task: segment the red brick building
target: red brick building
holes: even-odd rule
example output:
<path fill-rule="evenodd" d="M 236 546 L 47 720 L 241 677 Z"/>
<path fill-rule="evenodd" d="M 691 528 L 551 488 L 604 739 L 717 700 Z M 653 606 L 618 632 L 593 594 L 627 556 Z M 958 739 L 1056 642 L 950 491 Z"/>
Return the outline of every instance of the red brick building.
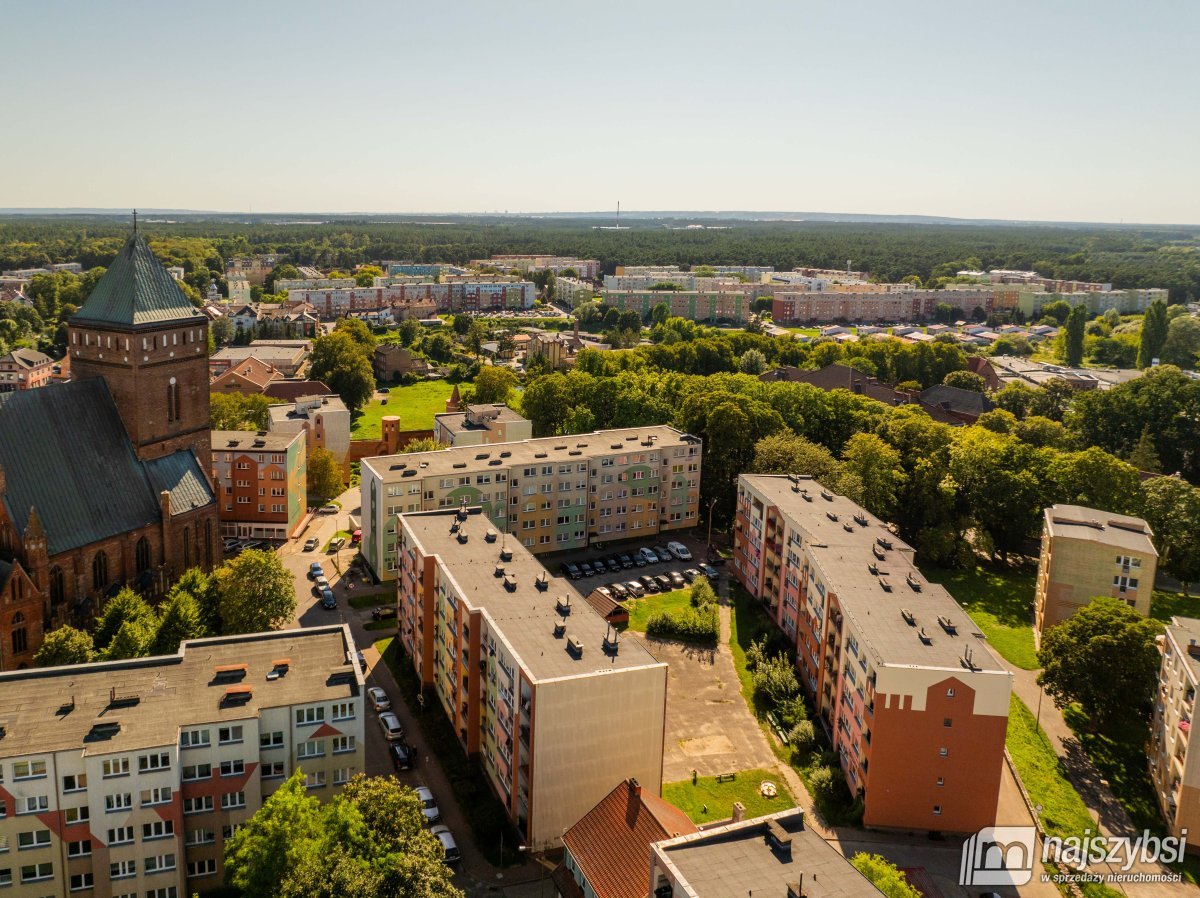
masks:
<path fill-rule="evenodd" d="M 17 348 L 0 358 L 0 392 L 32 389 L 43 386 L 50 382 L 53 371 L 53 362 L 50 357 L 36 350 L 21 348 Z"/>

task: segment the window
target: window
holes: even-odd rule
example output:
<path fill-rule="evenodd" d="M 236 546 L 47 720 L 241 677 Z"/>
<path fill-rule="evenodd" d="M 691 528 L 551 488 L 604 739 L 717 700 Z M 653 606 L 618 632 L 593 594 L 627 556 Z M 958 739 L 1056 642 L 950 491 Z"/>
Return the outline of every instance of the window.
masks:
<path fill-rule="evenodd" d="M 189 748 L 209 746 L 211 744 L 210 739 L 210 731 L 206 729 L 198 729 L 196 730 L 185 731 L 181 733 L 180 744 L 181 748 Z"/>
<path fill-rule="evenodd" d="M 187 831 L 184 843 L 188 846 L 195 846 L 207 844 L 211 844 L 215 842 L 215 832 L 210 829 L 199 828 Z"/>
<path fill-rule="evenodd" d="M 343 785 L 348 782 L 352 774 L 352 768 L 348 767 L 334 769 L 333 781 L 334 785 Z"/>
<path fill-rule="evenodd" d="M 219 745 L 241 743 L 243 740 L 243 725 L 234 725 L 236 726 L 220 727 L 218 730 L 218 739 Z"/>
<path fill-rule="evenodd" d="M 91 840 L 80 840 L 74 841 L 68 843 L 68 848 L 67 853 L 68 857 L 81 857 L 90 856 L 92 852 Z"/>
<path fill-rule="evenodd" d="M 86 873 L 74 874 L 70 875 L 70 891 L 77 891 L 85 889 L 89 889 L 93 887 L 93 875 L 90 871 Z"/>
<path fill-rule="evenodd" d="M 952 727 L 952 718 L 944 718 L 943 725 L 946 729 Z"/>
<path fill-rule="evenodd" d="M 26 761 L 13 763 L 13 780 L 19 780 L 32 779 L 45 777 L 47 772 L 46 761 Z"/>
<path fill-rule="evenodd" d="M 944 758 L 948 756 L 948 749 L 944 747 L 939 748 L 939 755 Z"/>
<path fill-rule="evenodd" d="M 235 760 L 225 761 L 220 762 L 220 775 L 223 777 L 238 776 L 244 774 L 244 761 L 240 759 Z"/>
<path fill-rule="evenodd" d="M 283 761 L 275 761 L 273 762 L 264 762 L 261 766 L 261 779 L 273 779 L 285 777 L 285 766 Z"/>
<path fill-rule="evenodd" d="M 144 869 L 147 874 L 172 870 L 176 869 L 176 862 L 174 853 L 147 857 L 144 862 Z"/>
<path fill-rule="evenodd" d="M 222 827 L 222 838 L 227 841 L 242 828 L 243 824 L 238 823 L 236 824 L 227 824 Z"/>
<path fill-rule="evenodd" d="M 136 875 L 137 871 L 137 867 L 136 860 L 132 859 L 110 863 L 110 879 L 118 879 L 131 877 Z"/>
<path fill-rule="evenodd" d="M 953 698 L 955 695 L 955 691 L 953 687 L 947 688 L 946 696 L 949 698 Z"/>
<path fill-rule="evenodd" d="M 64 819 L 66 824 L 75 824 L 89 821 L 90 817 L 90 808 L 86 806 L 66 808 L 64 811 Z"/>
<path fill-rule="evenodd" d="M 939 776 L 936 781 L 936 785 L 940 787 L 945 785 L 944 781 L 944 777 Z"/>
<path fill-rule="evenodd" d="M 281 731 L 265 732 L 260 734 L 260 748 L 265 749 L 282 747 L 284 743 L 284 733 Z"/>
<path fill-rule="evenodd" d="M 314 740 L 297 744 L 297 758 L 304 759 L 314 757 L 320 757 L 324 755 L 324 740 Z"/>
<path fill-rule="evenodd" d="M 50 879 L 53 875 L 53 865 L 47 862 L 22 866 L 21 871 L 21 882 L 30 882 Z"/>
<path fill-rule="evenodd" d="M 132 843 L 134 839 L 134 831 L 132 826 L 123 826 L 108 830 L 108 837 L 107 842 L 109 846 L 119 845 Z"/>
<path fill-rule="evenodd" d="M 142 840 L 146 841 L 171 837 L 174 835 L 173 821 L 169 820 L 159 820 L 142 824 Z"/>
<path fill-rule="evenodd" d="M 97 591 L 105 589 L 109 585 L 108 564 L 107 555 L 102 549 L 96 553 L 93 559 L 92 567 L 93 581 L 93 589 Z"/>
<path fill-rule="evenodd" d="M 1115 562 L 1116 564 L 1127 568 L 1131 567 L 1140 569 L 1141 561 L 1140 557 L 1123 556 L 1116 556 Z"/>
<path fill-rule="evenodd" d="M 1139 582 L 1137 578 L 1123 575 L 1117 575 L 1113 577 L 1113 586 L 1123 593 L 1128 589 L 1136 590 Z"/>
<path fill-rule="evenodd" d="M 353 735 L 334 737 L 332 741 L 332 751 L 334 754 L 350 752 L 354 751 L 356 746 L 355 739 Z"/>
<path fill-rule="evenodd" d="M 200 763 L 202 764 L 189 765 L 182 767 L 182 780 L 185 782 L 211 778 L 212 770 L 211 764 L 207 763 Z"/>
<path fill-rule="evenodd" d="M 18 850 L 25 850 L 34 849 L 49 846 L 51 842 L 51 832 L 47 829 L 18 833 Z"/>
<path fill-rule="evenodd" d="M 352 702 L 339 702 L 332 705 L 332 720 L 336 721 L 352 719 L 355 717 L 355 704 Z"/>
<path fill-rule="evenodd" d="M 151 771 L 166 769 L 170 766 L 170 754 L 165 752 L 139 756 L 138 763 L 139 773 L 145 773 Z"/>
<path fill-rule="evenodd" d="M 167 386 L 167 417 L 168 423 L 174 423 L 180 421 L 179 396 L 178 385 L 175 378 L 171 377 Z"/>
<path fill-rule="evenodd" d="M 309 725 L 323 722 L 325 718 L 325 711 L 324 707 L 308 707 L 310 708 L 297 709 L 295 716 L 297 725 Z"/>
<path fill-rule="evenodd" d="M 63 792 L 73 792 L 86 790 L 87 784 L 87 779 L 86 774 L 77 774 L 73 775 L 65 775 L 63 778 Z"/>
<path fill-rule="evenodd" d="M 28 814 L 44 812 L 48 810 L 49 801 L 47 796 L 28 796 L 19 800 L 17 814 Z"/>
<path fill-rule="evenodd" d="M 12 885 L 12 872 L 11 868 L 0 868 L 0 887 L 7 887 Z"/>
<path fill-rule="evenodd" d="M 213 797 L 210 795 L 193 798 L 185 798 L 183 801 L 183 813 L 187 814 L 204 812 L 213 810 L 214 806 Z"/>
<path fill-rule="evenodd" d="M 216 873 L 216 860 L 211 858 L 196 861 L 188 862 L 186 868 L 188 877 L 195 877 L 212 875 Z"/>
<path fill-rule="evenodd" d="M 65 597 L 65 580 L 62 569 L 56 565 L 51 568 L 49 572 L 50 588 L 50 597 L 52 606 L 56 606 L 62 603 Z"/>
<path fill-rule="evenodd" d="M 140 797 L 140 803 L 143 807 L 169 803 L 172 797 L 172 791 L 170 787 L 157 787 L 146 790 L 142 790 Z"/>
<path fill-rule="evenodd" d="M 306 774 L 305 783 L 307 789 L 322 788 L 326 785 L 325 771 L 316 771 L 311 773 Z"/>
<path fill-rule="evenodd" d="M 933 805 L 933 814 L 936 816 L 940 816 L 942 812 L 941 805 Z"/>
<path fill-rule="evenodd" d="M 163 887 L 149 890 L 145 894 L 146 898 L 177 898 L 177 890 L 175 886 Z"/>
<path fill-rule="evenodd" d="M 132 809 L 132 797 L 131 793 L 114 793 L 106 796 L 105 801 L 106 812 L 109 813 Z"/>
<path fill-rule="evenodd" d="M 136 573 L 142 573 L 150 570 L 151 566 L 150 546 L 146 537 L 141 537 L 136 544 L 135 553 L 135 567 Z"/>
<path fill-rule="evenodd" d="M 104 778 L 128 776 L 130 772 L 130 766 L 128 757 L 107 759 L 102 762 L 102 774 Z"/>
<path fill-rule="evenodd" d="M 221 799 L 221 806 L 223 810 L 241 808 L 245 807 L 245 794 L 241 791 L 222 794 Z"/>

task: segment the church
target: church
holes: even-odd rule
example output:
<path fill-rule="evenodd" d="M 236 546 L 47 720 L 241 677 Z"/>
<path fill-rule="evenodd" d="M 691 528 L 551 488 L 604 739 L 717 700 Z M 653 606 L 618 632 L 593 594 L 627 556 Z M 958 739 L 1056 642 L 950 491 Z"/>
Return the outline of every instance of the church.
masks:
<path fill-rule="evenodd" d="M 210 569 L 221 560 L 216 502 L 208 473 L 211 463 L 207 350 L 208 318 L 194 308 L 136 229 L 77 313 L 69 320 L 67 337 L 71 382 L 0 395 L 0 671 L 29 667 L 45 633 L 62 624 L 85 626 L 109 598 L 126 585 L 150 597 L 161 595 L 188 567 Z"/>

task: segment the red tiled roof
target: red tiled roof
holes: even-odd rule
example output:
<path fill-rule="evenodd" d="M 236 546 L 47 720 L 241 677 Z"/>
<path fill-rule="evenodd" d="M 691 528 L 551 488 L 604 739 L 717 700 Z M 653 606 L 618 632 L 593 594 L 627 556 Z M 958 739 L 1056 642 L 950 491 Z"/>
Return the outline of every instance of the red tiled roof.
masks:
<path fill-rule="evenodd" d="M 644 898 L 648 891 L 649 847 L 652 843 L 675 836 L 695 833 L 699 830 L 684 813 L 661 798 L 628 782 L 622 782 L 564 834 L 563 841 L 598 898 Z"/>

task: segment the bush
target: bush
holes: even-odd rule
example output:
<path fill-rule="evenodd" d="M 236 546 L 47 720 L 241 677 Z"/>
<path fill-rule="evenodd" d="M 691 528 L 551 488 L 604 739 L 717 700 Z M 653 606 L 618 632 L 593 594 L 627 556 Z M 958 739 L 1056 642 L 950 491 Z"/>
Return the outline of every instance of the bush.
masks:
<path fill-rule="evenodd" d="M 779 704 L 775 710 L 781 724 L 785 729 L 789 729 L 808 718 L 807 709 L 803 697 L 799 693 Z"/>
<path fill-rule="evenodd" d="M 854 855 L 851 862 L 854 867 L 888 898 L 920 898 L 922 893 L 908 883 L 904 873 L 894 865 L 881 856 L 861 852 Z"/>
<path fill-rule="evenodd" d="M 819 766 L 809 774 L 809 787 L 815 801 L 820 805 L 824 806 L 834 804 L 844 797 L 845 789 L 844 778 L 840 771 L 830 766 Z"/>
<path fill-rule="evenodd" d="M 718 609 L 715 605 L 708 605 L 702 608 L 686 608 L 676 612 L 660 612 L 652 616 L 647 623 L 646 632 L 648 636 L 653 637 L 693 642 L 714 643 L 719 639 L 720 629 Z"/>
<path fill-rule="evenodd" d="M 816 743 L 816 732 L 813 724 L 810 720 L 804 719 L 796 723 L 789 732 L 789 743 L 796 750 L 801 751 L 810 750 Z"/>
<path fill-rule="evenodd" d="M 762 694 L 772 707 L 778 708 L 781 704 L 799 694 L 800 688 L 793 663 L 786 654 L 778 654 L 760 661 L 753 671 L 752 678 L 755 692 Z"/>
<path fill-rule="evenodd" d="M 717 596 L 706 578 L 695 580 L 692 585 L 690 599 L 692 606 L 698 608 L 704 608 L 717 603 Z"/>

